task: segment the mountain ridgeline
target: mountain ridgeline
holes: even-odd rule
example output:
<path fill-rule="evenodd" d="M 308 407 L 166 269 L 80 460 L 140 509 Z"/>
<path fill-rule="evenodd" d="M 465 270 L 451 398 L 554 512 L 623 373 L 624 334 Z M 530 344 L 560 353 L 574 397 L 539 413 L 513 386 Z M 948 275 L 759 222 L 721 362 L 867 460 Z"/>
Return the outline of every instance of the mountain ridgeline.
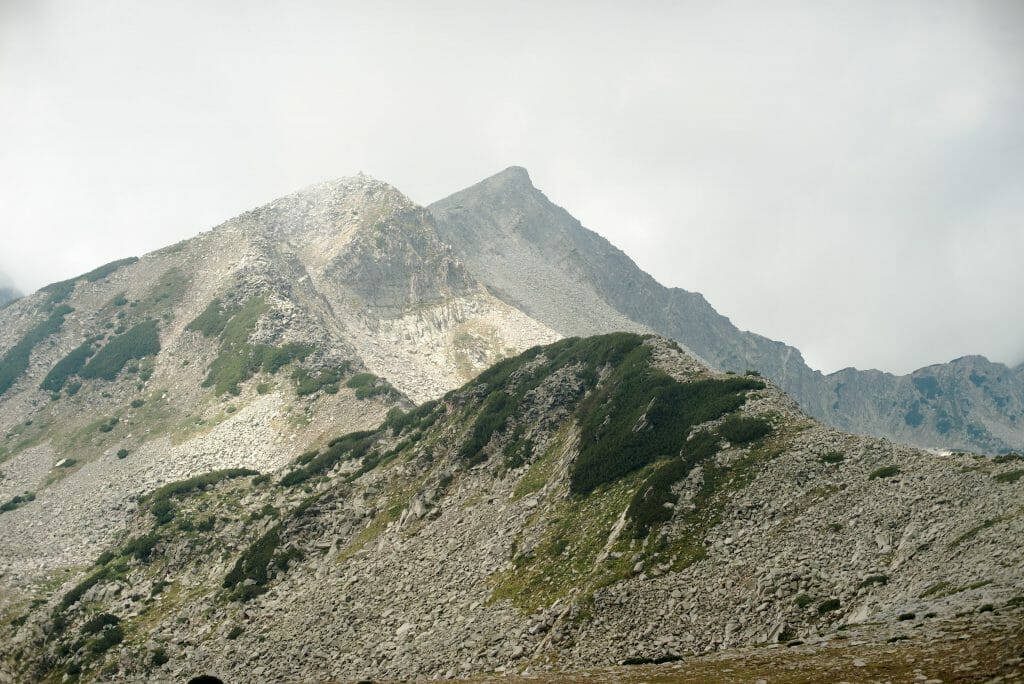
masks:
<path fill-rule="evenodd" d="M 884 643 L 983 620 L 992 627 L 1018 619 L 1024 599 L 1020 501 L 1024 469 L 1019 457 L 928 452 L 838 428 L 932 446 L 996 454 L 1021 447 L 1022 367 L 1012 370 L 973 356 L 902 377 L 850 370 L 825 377 L 808 369 L 795 349 L 736 329 L 699 295 L 661 287 L 619 251 L 545 199 L 515 167 L 434 205 L 420 208 L 388 184 L 361 176 L 312 185 L 154 253 L 117 260 L 0 307 L 0 681 L 183 680 L 213 670 L 231 681 L 444 677 L 669 659 L 767 643 L 839 641 L 838 630 L 860 630 L 857 642 Z"/>
<path fill-rule="evenodd" d="M 808 413 L 842 429 L 895 439 L 921 446 L 995 454 L 1024 449 L 1024 367 L 1012 368 L 975 356 L 921 369 L 905 376 L 849 368 L 826 376 L 807 367 L 798 349 L 753 333 L 740 331 L 699 294 L 662 286 L 613 245 L 587 229 L 533 186 L 525 169 L 514 167 L 431 205 L 441 237 L 497 296 L 565 335 L 589 335 L 616 329 L 649 330 L 676 340 L 715 367 L 740 372 L 755 368 L 792 395 Z"/>
<path fill-rule="evenodd" d="M 63 587 L 14 616 L 3 653 L 15 677 L 39 681 L 179 679 L 214 671 L 226 681 L 397 679 L 520 671 L 545 665 L 560 668 L 670 660 L 712 649 L 811 639 L 862 623 L 887 625 L 884 636 L 899 640 L 923 627 L 916 614 L 939 622 L 990 604 L 1018 620 L 1024 591 L 1019 535 L 1024 517 L 1012 511 L 1020 493 L 1018 462 L 935 455 L 826 428 L 802 416 L 790 400 L 758 377 L 713 373 L 667 339 L 623 333 L 563 340 L 500 362 L 457 390 L 408 410 L 395 408 L 373 429 L 341 435 L 303 453 L 274 474 L 227 468 L 164 486 L 144 496 L 127 529 Z"/>

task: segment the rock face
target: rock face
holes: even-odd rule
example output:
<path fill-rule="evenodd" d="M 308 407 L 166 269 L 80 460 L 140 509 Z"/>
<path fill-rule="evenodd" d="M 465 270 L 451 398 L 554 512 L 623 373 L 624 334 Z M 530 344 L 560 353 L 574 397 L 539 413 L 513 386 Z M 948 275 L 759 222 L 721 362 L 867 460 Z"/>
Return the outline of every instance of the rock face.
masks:
<path fill-rule="evenodd" d="M 882 440 L 845 434 L 803 416 L 787 396 L 755 377 L 714 374 L 668 339 L 621 334 L 563 341 L 504 361 L 440 400 L 388 418 L 378 428 L 333 440 L 293 461 L 272 477 L 227 471 L 169 486 L 143 501 L 126 533 L 89 567 L 0 625 L 0 665 L 12 680 L 60 679 L 66 672 L 86 680 L 182 680 L 205 671 L 228 681 L 410 679 L 573 668 L 679 657 L 759 644 L 820 643 L 870 625 L 880 643 L 942 632 L 942 625 L 983 630 L 992 612 L 1019 624 L 1024 596 L 1024 550 L 1019 546 L 1024 460 L 932 454 Z"/>
<path fill-rule="evenodd" d="M 197 237 L 136 259 L 118 261 L 8 304 L 0 315 L 0 505 L 31 492 L 36 497 L 0 514 L 0 609 L 17 594 L 6 591 L 92 559 L 112 532 L 123 528 L 134 497 L 166 482 L 228 466 L 273 471 L 328 435 L 373 427 L 394 406 L 436 397 L 458 386 L 501 358 L 558 338 L 556 333 L 487 292 L 436 234 L 433 217 L 387 184 L 361 176 L 315 185 L 237 217 Z"/>
<path fill-rule="evenodd" d="M 1024 448 L 1024 387 L 1020 372 L 978 357 L 921 369 L 908 376 L 850 369 L 826 376 L 807 367 L 798 349 L 740 329 L 715 311 L 700 294 L 661 286 L 622 252 L 543 196 L 532 184 L 525 169 L 513 167 L 431 205 L 442 239 L 451 244 L 473 273 L 498 296 L 565 335 L 592 334 L 614 330 L 651 330 L 676 340 L 717 368 L 739 372 L 756 368 L 797 399 L 806 412 L 843 429 L 897 439 L 923 446 L 995 454 Z M 971 371 L 992 381 L 979 384 L 969 381 Z"/>

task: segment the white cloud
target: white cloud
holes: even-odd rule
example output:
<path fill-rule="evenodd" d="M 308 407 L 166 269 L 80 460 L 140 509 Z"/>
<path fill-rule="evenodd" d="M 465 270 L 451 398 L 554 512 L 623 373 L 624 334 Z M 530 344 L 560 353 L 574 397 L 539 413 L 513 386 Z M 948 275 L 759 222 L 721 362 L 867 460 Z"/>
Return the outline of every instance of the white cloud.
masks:
<path fill-rule="evenodd" d="M 118 0 L 103 3 L 43 2 L 0 4 L 0 128 L 7 133 L 0 151 L 0 204 L 5 211 L 0 262 L 24 289 L 72 275 L 128 253 L 141 253 L 188 236 L 305 184 L 362 170 L 388 180 L 424 204 L 512 164 L 524 164 L 547 195 L 618 245 L 663 282 L 702 292 L 739 325 L 799 346 L 813 365 L 830 370 L 851 364 L 899 371 L 973 352 L 1016 363 L 1024 346 L 1024 319 L 1012 297 L 1024 289 L 1018 257 L 1024 247 L 1024 118 L 1022 12 L 1014 2 L 933 3 L 522 3 L 509 7 L 466 2 L 352 2 L 184 3 L 156 6 Z"/>

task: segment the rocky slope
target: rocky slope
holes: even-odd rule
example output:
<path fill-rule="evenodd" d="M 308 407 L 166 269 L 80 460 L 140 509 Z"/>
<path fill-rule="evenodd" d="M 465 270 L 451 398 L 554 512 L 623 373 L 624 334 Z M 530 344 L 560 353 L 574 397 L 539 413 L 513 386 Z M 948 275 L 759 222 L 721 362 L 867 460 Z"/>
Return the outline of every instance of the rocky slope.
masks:
<path fill-rule="evenodd" d="M 1018 372 L 977 356 L 923 369 L 906 376 L 850 369 L 826 376 L 807 367 L 798 349 L 750 332 L 740 331 L 697 293 L 661 286 L 623 253 L 545 197 L 532 184 L 526 170 L 515 166 L 430 206 L 442 239 L 449 243 L 474 274 L 499 297 L 565 335 L 648 329 L 676 340 L 714 366 L 738 372 L 756 368 L 797 399 L 807 413 L 844 429 L 897 439 L 928 447 L 969 450 L 992 454 L 1024 449 L 1024 385 Z"/>
<path fill-rule="evenodd" d="M 129 530 L 66 583 L 49 585 L 8 613 L 0 637 L 1 662 L 9 680 L 180 680 L 206 671 L 230 681 L 384 679 L 522 672 L 683 657 L 758 644 L 837 644 L 848 633 L 899 650 L 924 648 L 917 635 L 1020 623 L 1024 592 L 1024 551 L 1017 542 L 1024 527 L 1024 461 L 928 453 L 882 440 L 841 433 L 804 416 L 783 393 L 756 377 L 713 373 L 667 339 L 624 334 L 556 342 L 497 364 L 458 390 L 406 412 L 391 412 L 379 428 L 336 438 L 301 455 L 273 476 L 228 470 L 159 489 L 139 503 Z"/>
<path fill-rule="evenodd" d="M 437 237 L 431 215 L 386 184 L 361 176 L 313 186 L 241 215 L 197 237 L 139 258 L 125 259 L 49 287 L 0 309 L 0 507 L 0 607 L 18 597 L 15 589 L 91 559 L 114 531 L 122 529 L 135 496 L 166 482 L 225 467 L 273 470 L 329 435 L 376 426 L 391 407 L 435 397 L 465 382 L 496 360 L 559 335 L 488 293 Z"/>

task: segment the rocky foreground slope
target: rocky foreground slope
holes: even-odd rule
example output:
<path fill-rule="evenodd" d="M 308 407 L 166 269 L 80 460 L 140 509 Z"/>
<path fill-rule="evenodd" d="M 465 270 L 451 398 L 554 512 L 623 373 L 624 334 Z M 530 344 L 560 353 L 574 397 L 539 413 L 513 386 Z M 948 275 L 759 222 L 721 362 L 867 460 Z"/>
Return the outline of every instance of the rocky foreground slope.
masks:
<path fill-rule="evenodd" d="M 756 368 L 796 399 L 807 413 L 841 429 L 890 438 L 920 446 L 995 454 L 1024 450 L 1024 366 L 1011 368 L 976 355 L 920 369 L 906 376 L 849 368 L 826 376 L 808 367 L 797 348 L 737 328 L 698 293 L 662 286 L 607 240 L 583 227 L 580 222 L 534 187 L 525 169 L 513 167 L 429 206 L 441 236 L 479 279 L 504 300 L 565 335 L 586 335 L 621 330 L 649 330 L 676 340 L 717 368 L 739 372 Z"/>
<path fill-rule="evenodd" d="M 837 641 L 870 625 L 872 638 L 898 650 L 947 625 L 979 631 L 1001 619 L 1019 624 L 1024 598 L 1024 550 L 1018 543 L 1024 524 L 1024 461 L 959 455 L 939 456 L 881 440 L 844 434 L 805 417 L 785 395 L 758 377 L 713 373 L 667 339 L 622 334 L 558 342 L 501 362 L 461 388 L 408 411 L 392 410 L 378 428 L 339 436 L 306 452 L 276 473 L 224 470 L 163 487 L 143 499 L 126 534 L 67 581 L 40 588 L 35 600 L 19 604 L 0 628 L 1 661 L 8 680 L 179 680 L 205 671 L 231 681 L 405 678 L 555 670 L 678 657 L 758 644 Z"/>

